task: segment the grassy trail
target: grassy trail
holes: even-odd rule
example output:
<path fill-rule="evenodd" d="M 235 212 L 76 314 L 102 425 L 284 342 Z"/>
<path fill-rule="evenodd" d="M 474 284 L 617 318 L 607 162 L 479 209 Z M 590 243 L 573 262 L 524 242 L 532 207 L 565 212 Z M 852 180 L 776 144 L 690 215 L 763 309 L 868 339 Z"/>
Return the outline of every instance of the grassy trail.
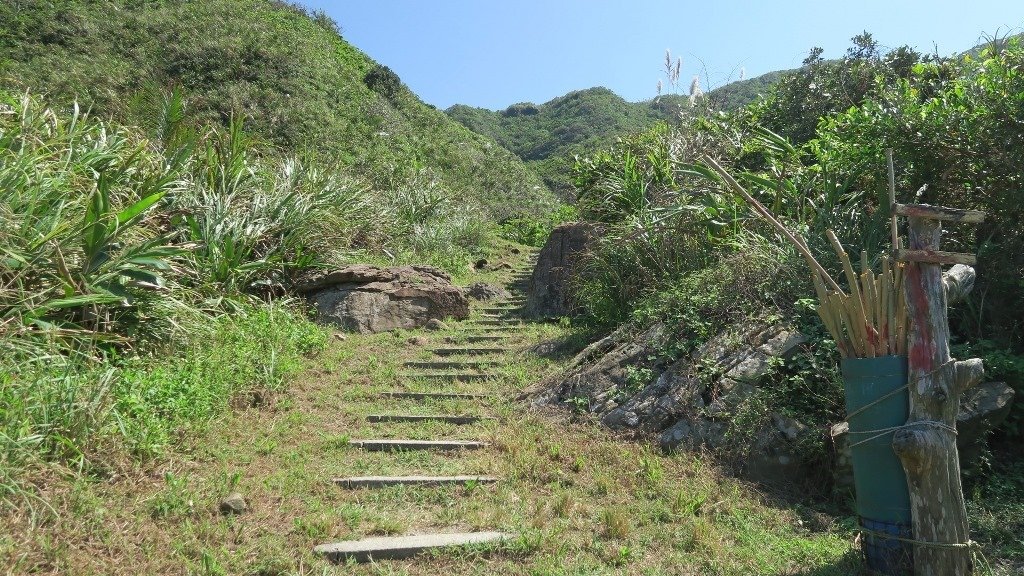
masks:
<path fill-rule="evenodd" d="M 476 304 L 471 319 L 437 332 L 409 331 L 337 339 L 283 395 L 260 407 L 243 407 L 170 459 L 98 482 L 53 483 L 54 512 L 40 511 L 33 530 L 27 511 L 9 535 L 0 540 L 0 551 L 9 573 L 116 574 L 553 574 L 855 574 L 857 561 L 850 547 L 851 535 L 829 517 L 775 503 L 739 481 L 725 477 L 703 459 L 685 454 L 666 456 L 648 449 L 648 442 L 621 438 L 565 412 L 529 407 L 511 400 L 521 389 L 558 368 L 558 362 L 525 351 L 538 341 L 572 337 L 559 325 L 519 322 L 498 304 Z M 335 566 L 312 551 L 317 544 L 375 536 L 483 531 L 497 530 L 518 535 L 503 543 L 430 553 L 410 559 Z M 332 482 L 336 477 L 418 475 L 492 475 L 498 482 L 449 486 L 346 489 Z M 470 440 L 488 443 L 480 450 L 372 452 L 354 446 L 358 439 Z M 434 421 L 381 422 L 380 415 L 482 415 L 481 421 L 463 424 Z M 246 497 L 251 510 L 241 515 L 221 515 L 217 504 L 236 489 Z M 419 399 L 384 395 L 395 391 L 479 393 L 487 398 Z M 483 374 L 487 379 L 459 382 L 411 377 L 426 372 Z M 486 362 L 476 367 L 431 367 L 432 362 Z M 451 349 L 472 347 L 494 350 L 465 357 Z M 490 326 L 496 315 L 512 322 Z M 526 254 L 520 256 L 519 271 L 528 265 Z"/>

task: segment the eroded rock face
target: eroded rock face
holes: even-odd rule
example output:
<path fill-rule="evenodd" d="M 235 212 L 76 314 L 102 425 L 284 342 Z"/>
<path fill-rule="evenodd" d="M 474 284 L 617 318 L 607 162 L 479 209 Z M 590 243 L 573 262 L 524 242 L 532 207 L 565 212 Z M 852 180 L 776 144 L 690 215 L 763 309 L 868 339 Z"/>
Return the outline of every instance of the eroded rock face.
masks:
<path fill-rule="evenodd" d="M 663 325 L 658 324 L 637 335 L 620 330 L 586 348 L 571 362 L 568 371 L 536 393 L 537 402 L 563 402 L 578 408 L 586 405 L 608 428 L 633 430 L 658 436 L 658 444 L 666 451 L 679 449 L 719 451 L 727 449 L 726 440 L 736 409 L 755 392 L 770 370 L 772 359 L 789 356 L 807 338 L 789 327 L 753 322 L 719 334 L 689 356 L 670 362 L 662 353 L 671 336 Z M 807 464 L 799 458 L 796 444 L 815 432 L 796 420 L 773 413 L 762 430 L 758 431 L 749 450 L 738 464 L 748 478 L 772 482 L 783 482 L 806 473 Z M 715 376 L 701 375 L 697 367 L 713 365 Z"/>
<path fill-rule="evenodd" d="M 570 288 L 572 279 L 578 272 L 578 265 L 582 256 L 586 253 L 599 236 L 600 232 L 598 227 L 591 223 L 567 223 L 559 226 L 554 229 L 538 256 L 537 263 L 527 285 L 527 300 L 525 311 L 527 315 L 535 317 L 557 317 L 569 314 L 576 305 Z"/>
<path fill-rule="evenodd" d="M 969 463 L 980 456 L 985 447 L 985 441 L 988 433 L 1005 421 L 1009 414 L 1014 401 L 1015 391 L 1004 382 L 986 382 L 964 392 L 956 422 L 958 447 L 962 463 Z"/>
<path fill-rule="evenodd" d="M 314 305 L 321 321 L 340 326 L 345 329 L 362 333 L 373 333 L 402 328 L 406 329 L 424 326 L 431 319 L 441 320 L 447 318 L 465 319 L 469 314 L 469 303 L 462 291 L 451 283 L 451 278 L 441 270 L 427 266 L 407 266 L 386 268 L 368 265 L 352 265 L 338 270 L 309 272 L 297 285 L 297 290 L 308 298 Z"/>

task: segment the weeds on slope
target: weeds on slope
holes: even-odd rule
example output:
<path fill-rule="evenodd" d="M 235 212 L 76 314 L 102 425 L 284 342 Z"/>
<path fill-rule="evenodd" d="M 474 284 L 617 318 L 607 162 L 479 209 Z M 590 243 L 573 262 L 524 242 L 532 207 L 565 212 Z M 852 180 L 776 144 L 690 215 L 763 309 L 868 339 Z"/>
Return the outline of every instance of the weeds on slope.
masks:
<path fill-rule="evenodd" d="M 493 238 L 493 228 L 473 207 L 461 204 L 426 170 L 402 186 L 377 192 L 333 166 L 296 158 L 279 159 L 247 135 L 237 120 L 224 129 L 200 130 L 190 123 L 185 100 L 176 92 L 150 94 L 153 122 L 148 140 L 140 131 L 93 119 L 79 109 L 54 110 L 31 96 L 0 93 L 0 453 L 0 493 L 6 501 L 27 496 L 19 472 L 37 462 L 66 467 L 68 472 L 101 474 L 124 453 L 144 460 L 158 454 L 191 426 L 200 426 L 233 404 L 271 395 L 282 387 L 297 358 L 322 346 L 325 333 L 309 324 L 303 307 L 281 298 L 298 271 L 367 260 L 391 263 L 426 261 L 459 273 Z"/>

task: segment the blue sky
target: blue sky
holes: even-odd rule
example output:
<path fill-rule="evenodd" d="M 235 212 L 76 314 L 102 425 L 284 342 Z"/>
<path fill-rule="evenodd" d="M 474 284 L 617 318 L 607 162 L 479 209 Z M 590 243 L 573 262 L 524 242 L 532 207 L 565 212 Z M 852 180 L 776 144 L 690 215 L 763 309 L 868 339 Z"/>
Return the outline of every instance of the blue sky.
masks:
<path fill-rule="evenodd" d="M 705 89 L 737 79 L 742 68 L 748 78 L 770 71 L 798 66 L 812 46 L 822 46 L 826 57 L 842 56 L 853 36 L 867 29 L 883 47 L 893 48 L 905 44 L 946 55 L 972 47 L 986 34 L 1018 32 L 1024 27 L 1024 0 L 929 1 L 861 0 L 854 2 L 713 0 L 702 2 L 659 0 L 515 0 L 500 2 L 488 0 L 304 0 L 302 4 L 325 11 L 339 23 L 347 40 L 393 70 L 425 101 L 444 109 L 457 102 L 496 110 L 521 101 L 541 103 L 575 89 L 604 85 L 632 102 L 654 97 L 666 49 L 683 58 L 683 89 L 688 88 L 691 77 L 698 74 Z"/>

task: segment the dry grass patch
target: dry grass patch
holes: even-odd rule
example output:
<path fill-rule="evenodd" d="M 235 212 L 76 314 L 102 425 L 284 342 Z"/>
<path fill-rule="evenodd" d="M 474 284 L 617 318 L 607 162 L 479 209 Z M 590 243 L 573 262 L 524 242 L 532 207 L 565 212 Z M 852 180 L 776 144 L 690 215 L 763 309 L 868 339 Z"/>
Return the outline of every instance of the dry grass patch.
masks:
<path fill-rule="evenodd" d="M 70 476 L 47 478 L 52 509 L 18 510 L 0 533 L 0 559 L 12 574 L 318 574 L 481 574 L 787 574 L 852 574 L 849 533 L 830 524 L 811 530 L 801 524 L 801 516 L 691 455 L 667 456 L 559 411 L 542 411 L 506 400 L 558 366 L 551 361 L 509 353 L 489 381 L 451 384 L 406 381 L 398 377 L 406 360 L 430 358 L 429 347 L 459 336 L 457 326 L 446 331 L 414 333 L 430 340 L 427 346 L 408 343 L 413 334 L 405 331 L 335 340 L 277 403 L 230 414 L 186 448 L 150 465 L 87 481 Z M 442 552 L 413 560 L 335 567 L 312 555 L 313 546 L 329 541 L 369 536 L 488 529 L 515 532 L 520 537 L 503 545 Z M 389 474 L 488 474 L 502 479 L 493 485 L 343 490 L 329 482 L 334 477 Z M 425 452 L 365 453 L 349 445 L 350 438 L 478 438 L 492 443 L 487 450 L 440 454 Z M 438 423 L 369 423 L 365 416 L 384 413 L 488 414 L 497 420 L 463 426 Z M 383 398 L 378 393 L 398 389 L 438 389 L 495 393 L 499 400 L 418 402 Z M 565 329 L 551 324 L 526 324 L 517 334 L 517 346 L 567 335 Z M 234 489 L 244 494 L 252 509 L 238 516 L 223 516 L 216 510 L 221 499 Z"/>

